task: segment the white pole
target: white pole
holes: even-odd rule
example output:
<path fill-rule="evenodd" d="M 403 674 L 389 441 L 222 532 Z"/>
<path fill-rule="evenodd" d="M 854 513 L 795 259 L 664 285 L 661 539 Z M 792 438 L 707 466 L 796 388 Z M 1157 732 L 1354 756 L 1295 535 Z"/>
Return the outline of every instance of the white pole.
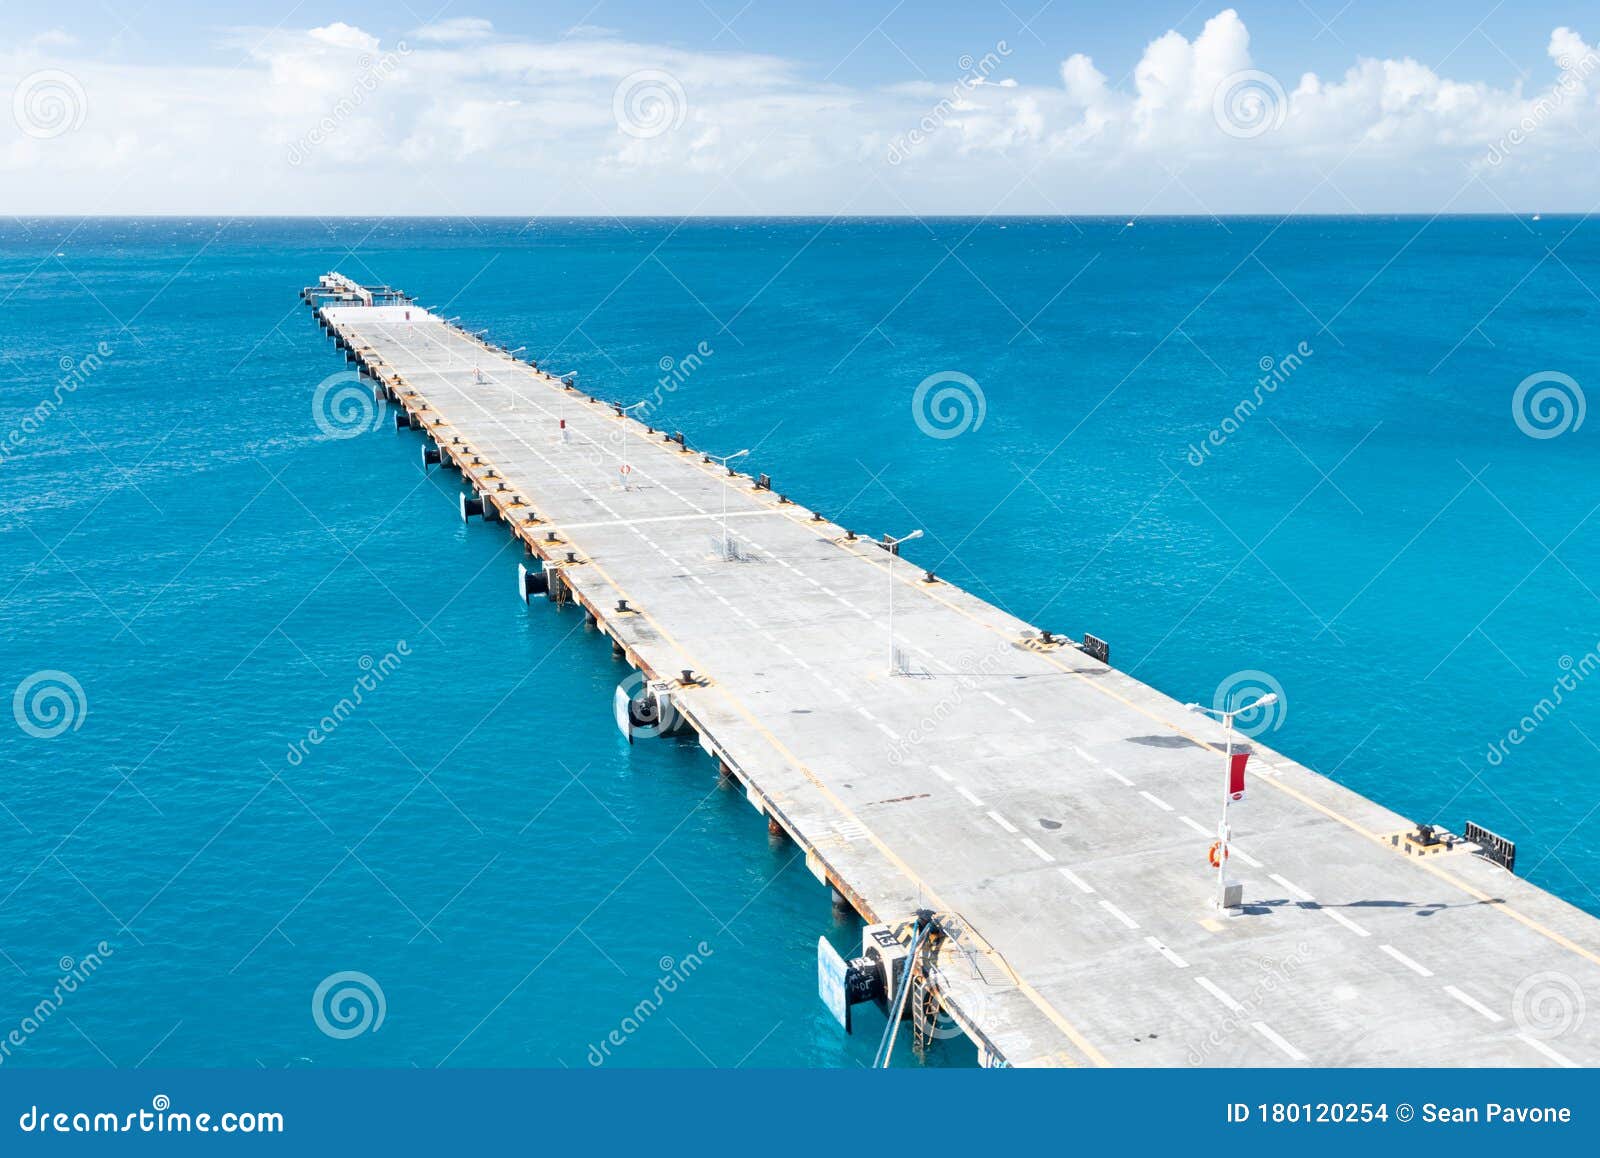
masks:
<path fill-rule="evenodd" d="M 617 466 L 620 482 L 624 491 L 631 491 L 630 471 L 626 469 L 627 465 L 624 454 L 627 434 L 625 424 L 626 417 L 630 411 L 644 405 L 647 400 L 642 400 L 629 406 L 618 406 L 617 415 L 621 424 L 619 428 L 619 441 L 617 449 Z"/>
<path fill-rule="evenodd" d="M 891 545 L 889 562 L 886 568 L 889 588 L 889 604 L 888 625 L 889 647 L 889 674 L 892 678 L 896 673 L 895 656 L 895 635 L 894 631 L 895 587 L 893 572 L 893 565 L 894 551 Z"/>
<path fill-rule="evenodd" d="M 731 556 L 731 544 L 728 536 L 727 521 L 727 504 L 729 488 L 724 478 L 722 492 L 721 516 L 720 520 L 721 528 L 722 553 L 725 561 Z"/>
<path fill-rule="evenodd" d="M 1229 851 L 1228 807 L 1231 795 L 1231 774 L 1233 747 L 1233 711 L 1223 712 L 1226 740 L 1225 767 L 1224 766 L 1221 818 L 1218 831 L 1219 842 L 1218 857 L 1218 883 L 1217 906 L 1219 910 L 1226 911 L 1226 869 Z"/>
<path fill-rule="evenodd" d="M 725 561 L 730 561 L 732 556 L 731 541 L 727 528 L 727 504 L 729 485 L 724 477 L 723 484 L 721 515 L 721 551 Z M 724 456 L 719 456 L 707 454 L 706 457 L 716 462 L 731 476 L 731 470 L 727 464 L 749 453 L 748 448 Z"/>
<path fill-rule="evenodd" d="M 923 533 L 920 527 L 898 538 L 885 534 L 885 543 L 889 558 L 886 568 L 889 584 L 889 607 L 888 624 L 889 646 L 889 675 L 892 677 L 900 673 L 896 663 L 894 619 L 895 605 L 895 581 L 893 573 L 894 560 L 898 554 L 898 548 L 901 544 L 921 537 Z"/>

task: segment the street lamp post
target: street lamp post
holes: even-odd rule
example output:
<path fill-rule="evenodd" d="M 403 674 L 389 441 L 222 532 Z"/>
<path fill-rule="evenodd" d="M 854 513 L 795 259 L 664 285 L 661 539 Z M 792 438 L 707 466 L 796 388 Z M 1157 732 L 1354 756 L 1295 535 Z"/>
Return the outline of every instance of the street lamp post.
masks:
<path fill-rule="evenodd" d="M 732 557 L 732 547 L 727 528 L 727 506 L 728 486 L 724 481 L 721 512 L 721 551 L 725 562 Z M 745 448 L 733 453 L 722 456 L 707 454 L 705 457 L 719 463 L 726 470 L 729 463 L 750 453 L 749 449 Z"/>
<path fill-rule="evenodd" d="M 1234 716 L 1274 705 L 1278 698 L 1277 693 L 1268 693 L 1250 703 L 1230 710 L 1209 708 L 1197 703 L 1187 704 L 1188 710 L 1213 716 L 1223 721 L 1225 732 L 1225 760 L 1222 784 L 1221 814 L 1217 831 L 1217 891 L 1216 904 L 1219 911 L 1226 911 L 1227 863 L 1229 856 L 1230 830 L 1228 822 L 1228 811 L 1231 798 L 1233 755 Z"/>
<path fill-rule="evenodd" d="M 630 490 L 629 479 L 630 469 L 625 461 L 623 448 L 625 444 L 626 434 L 624 430 L 620 435 L 623 441 L 619 442 L 618 451 L 618 472 L 624 492 Z M 631 411 L 648 404 L 648 400 L 642 400 L 630 405 L 613 404 L 618 418 L 624 418 Z"/>
<path fill-rule="evenodd" d="M 895 608 L 895 581 L 893 573 L 893 558 L 898 554 L 898 548 L 902 543 L 920 538 L 923 532 L 920 528 L 898 538 L 885 534 L 883 541 L 891 560 L 886 569 L 889 582 L 888 594 L 889 598 L 888 624 L 889 646 L 889 673 L 891 677 L 902 673 L 901 666 L 896 661 L 894 622 Z"/>

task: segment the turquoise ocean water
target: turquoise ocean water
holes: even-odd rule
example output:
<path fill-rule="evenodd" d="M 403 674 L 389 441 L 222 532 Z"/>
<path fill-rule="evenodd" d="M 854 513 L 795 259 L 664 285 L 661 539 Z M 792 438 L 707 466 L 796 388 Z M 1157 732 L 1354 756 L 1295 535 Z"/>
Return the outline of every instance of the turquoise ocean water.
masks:
<path fill-rule="evenodd" d="M 512 592 L 518 555 L 499 528 L 459 522 L 454 477 L 421 473 L 414 434 L 329 438 L 312 418 L 314 388 L 342 365 L 295 295 L 328 268 L 401 287 L 618 402 L 661 394 L 661 420 L 708 449 L 756 446 L 750 463 L 798 498 L 868 533 L 927 531 L 906 553 L 1040 626 L 1110 639 L 1114 663 L 1177 697 L 1207 701 L 1234 672 L 1265 672 L 1285 693 L 1273 745 L 1408 816 L 1456 825 L 1471 818 L 1517 841 L 1523 875 L 1600 913 L 1600 678 L 1586 683 L 1600 637 L 1599 419 L 1578 422 L 1583 390 L 1600 382 L 1592 336 L 1600 308 L 1600 225 L 1555 218 L 1114 220 L 23 220 L 0 223 L 0 694 L 0 1004 L 0 1065 L 588 1065 L 614 1029 L 606 1065 L 855 1065 L 871 1060 L 877 1027 L 845 1040 L 815 999 L 814 942 L 860 935 L 832 921 L 825 892 L 691 744 L 625 744 L 609 716 L 621 668 L 574 614 L 522 607 Z M 918 383 L 946 370 L 971 376 L 982 396 L 982 423 L 954 437 L 930 437 L 912 413 Z M 383 1024 L 347 1039 L 323 1032 L 312 1013 L 318 985 L 340 973 L 363 973 L 383 992 Z M 317 745 L 302 741 L 363 676 L 363 704 Z M 971 1050 L 945 1043 L 926 1064 L 970 1065 Z"/>

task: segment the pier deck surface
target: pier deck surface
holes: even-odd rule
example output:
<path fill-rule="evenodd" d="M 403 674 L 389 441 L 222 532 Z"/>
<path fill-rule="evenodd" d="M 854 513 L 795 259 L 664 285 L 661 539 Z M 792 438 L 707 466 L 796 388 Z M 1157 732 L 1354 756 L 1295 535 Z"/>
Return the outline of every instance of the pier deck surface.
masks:
<path fill-rule="evenodd" d="M 812 871 L 837 885 L 866 916 L 895 923 L 923 906 L 947 914 L 962 936 L 940 952 L 937 985 L 953 1016 L 997 1058 L 1014 1065 L 1600 1065 L 1600 922 L 1470 852 L 1407 857 L 1389 842 L 1412 823 L 1255 742 L 1249 796 L 1233 808 L 1234 878 L 1245 881 L 1245 908 L 1222 916 L 1212 907 L 1216 879 L 1205 863 L 1221 800 L 1220 726 L 1070 646 L 1040 647 L 1036 628 L 943 581 L 927 583 L 922 569 L 726 471 L 418 308 L 328 307 L 324 317 L 443 447 L 459 451 L 464 480 L 503 512 L 504 524 L 543 556 L 635 664 L 666 680 L 689 668 L 705 683 L 676 691 L 675 703 L 760 807 L 802 845 Z M 890 583 L 895 589 L 895 633 L 913 674 L 889 676 L 887 618 Z M 726 561 L 715 548 L 724 501 L 728 526 L 746 559 Z"/>

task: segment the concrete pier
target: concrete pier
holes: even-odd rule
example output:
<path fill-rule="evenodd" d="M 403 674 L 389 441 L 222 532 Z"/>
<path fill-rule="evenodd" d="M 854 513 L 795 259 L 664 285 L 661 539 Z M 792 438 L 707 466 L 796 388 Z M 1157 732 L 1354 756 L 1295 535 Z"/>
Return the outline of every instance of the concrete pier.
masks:
<path fill-rule="evenodd" d="M 304 291 L 331 332 L 461 475 L 461 516 L 500 520 L 475 533 L 516 535 L 532 554 L 517 591 L 537 611 L 545 595 L 577 602 L 687 725 L 773 829 L 797 843 L 811 872 L 868 921 L 900 925 L 921 909 L 938 914 L 942 930 L 927 990 L 994 1064 L 1161 1066 L 1419 1065 L 1540 1066 L 1600 1064 L 1600 922 L 1490 862 L 1465 840 L 1427 848 L 1405 839 L 1418 825 L 1255 743 L 1247 797 L 1232 806 L 1231 877 L 1243 884 L 1243 906 L 1220 912 L 1209 861 L 1223 777 L 1220 726 L 1104 663 L 1104 641 L 1072 642 L 1015 618 L 803 506 L 804 481 L 733 475 L 675 432 L 654 430 L 411 304 L 369 304 L 346 278 Z M 892 663 L 888 618 L 892 591 L 897 659 Z"/>

